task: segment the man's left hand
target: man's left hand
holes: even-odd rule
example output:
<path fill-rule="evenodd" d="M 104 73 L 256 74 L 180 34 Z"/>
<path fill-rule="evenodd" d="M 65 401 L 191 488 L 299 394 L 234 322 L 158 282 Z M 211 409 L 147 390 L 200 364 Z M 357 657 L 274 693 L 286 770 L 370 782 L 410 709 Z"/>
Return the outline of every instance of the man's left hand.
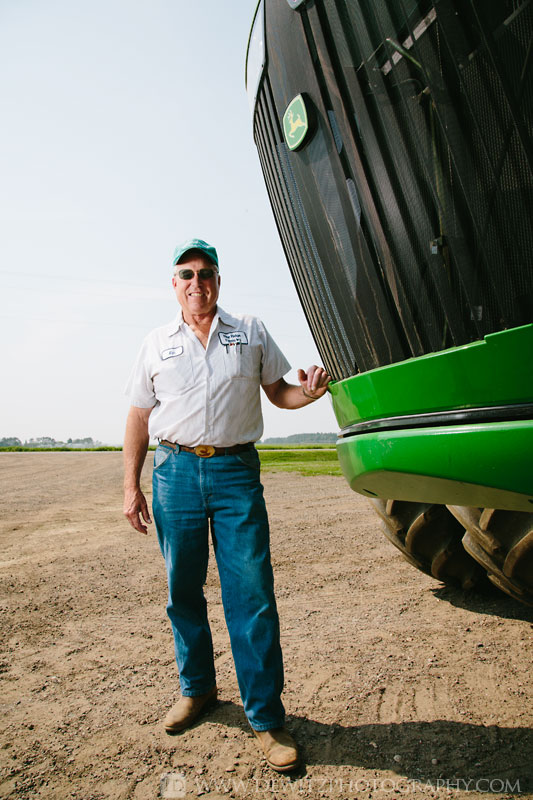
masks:
<path fill-rule="evenodd" d="M 317 399 L 323 396 L 327 390 L 327 386 L 332 379 L 331 377 L 323 368 L 316 365 L 312 365 L 305 371 L 298 368 L 298 379 L 303 391 L 305 395 L 312 399 Z"/>

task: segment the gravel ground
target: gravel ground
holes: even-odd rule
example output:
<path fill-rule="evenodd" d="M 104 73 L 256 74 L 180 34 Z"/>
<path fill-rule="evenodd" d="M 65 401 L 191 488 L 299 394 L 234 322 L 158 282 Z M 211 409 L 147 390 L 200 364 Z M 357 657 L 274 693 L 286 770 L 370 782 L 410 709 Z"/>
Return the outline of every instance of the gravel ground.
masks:
<path fill-rule="evenodd" d="M 272 549 L 286 669 L 285 701 L 289 727 L 302 747 L 303 765 L 293 776 L 278 776 L 263 762 L 242 711 L 222 610 L 216 569 L 212 558 L 206 588 L 215 647 L 220 703 L 192 728 L 178 736 L 167 737 L 160 723 L 179 694 L 169 623 L 165 613 L 166 591 L 163 563 L 153 530 L 147 538 L 130 530 L 121 513 L 121 453 L 6 453 L 0 455 L 1 497 L 3 648 L 0 666 L 2 683 L 1 798 L 151 799 L 160 797 L 251 798 L 374 798 L 533 798 L 533 745 L 531 683 L 533 610 L 499 593 L 471 595 L 443 586 L 409 566 L 380 532 L 377 517 L 364 499 L 351 492 L 342 478 L 268 473 L 263 477 L 272 530 Z M 143 479 L 149 495 L 151 455 Z"/>

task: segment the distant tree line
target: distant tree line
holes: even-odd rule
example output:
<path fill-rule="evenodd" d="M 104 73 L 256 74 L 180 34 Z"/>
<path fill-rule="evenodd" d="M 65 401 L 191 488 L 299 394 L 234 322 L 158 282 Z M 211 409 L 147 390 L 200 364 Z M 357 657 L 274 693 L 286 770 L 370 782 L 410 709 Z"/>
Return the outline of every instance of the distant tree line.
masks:
<path fill-rule="evenodd" d="M 121 449 L 116 447 L 105 446 L 91 437 L 77 438 L 69 438 L 65 441 L 56 440 L 52 437 L 42 436 L 23 441 L 17 437 L 0 437 L 0 449 L 12 448 L 47 449 Z M 307 433 L 293 434 L 286 437 L 273 437 L 262 440 L 262 444 L 334 444 L 337 439 L 337 433 L 314 432 L 316 433 Z"/>
<path fill-rule="evenodd" d="M 42 437 L 32 438 L 23 442 L 17 437 L 6 437 L 0 438 L 0 448 L 13 447 L 44 448 L 70 447 L 75 448 L 88 448 L 101 446 L 100 442 L 94 441 L 92 437 L 77 438 L 75 439 L 69 438 L 66 442 L 56 440 L 52 437 L 44 436 Z"/>
<path fill-rule="evenodd" d="M 320 432 L 318 433 L 305 433 L 293 434 L 286 437 L 273 437 L 262 440 L 262 443 L 267 444 L 312 444 L 335 443 L 337 439 L 337 433 L 330 433 Z"/>

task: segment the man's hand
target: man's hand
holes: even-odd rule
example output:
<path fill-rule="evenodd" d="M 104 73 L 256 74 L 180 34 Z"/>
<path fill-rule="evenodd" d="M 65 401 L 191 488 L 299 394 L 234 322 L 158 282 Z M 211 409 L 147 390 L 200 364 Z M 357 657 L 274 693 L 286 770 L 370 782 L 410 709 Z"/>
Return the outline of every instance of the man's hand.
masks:
<path fill-rule="evenodd" d="M 133 528 L 146 535 L 147 529 L 143 522 L 151 523 L 147 502 L 140 488 L 140 478 L 149 443 L 148 421 L 152 408 L 143 408 L 131 406 L 128 416 L 123 448 L 124 466 L 124 514 Z"/>
<path fill-rule="evenodd" d="M 147 527 L 143 525 L 142 520 L 147 523 L 151 524 L 151 520 L 146 499 L 144 495 L 139 488 L 125 488 L 124 493 L 124 507 L 123 511 L 131 526 L 138 531 L 147 535 Z"/>
<path fill-rule="evenodd" d="M 300 385 L 289 384 L 282 378 L 272 384 L 261 385 L 270 401 L 277 407 L 287 409 L 297 409 L 306 406 L 326 393 L 328 384 L 332 379 L 323 368 L 313 365 L 306 371 L 298 369 L 298 378 Z"/>
<path fill-rule="evenodd" d="M 306 372 L 302 369 L 298 369 L 298 379 L 303 391 L 304 396 L 314 400 L 319 398 L 325 394 L 327 390 L 327 386 L 332 379 L 330 375 L 321 367 L 313 365 Z"/>

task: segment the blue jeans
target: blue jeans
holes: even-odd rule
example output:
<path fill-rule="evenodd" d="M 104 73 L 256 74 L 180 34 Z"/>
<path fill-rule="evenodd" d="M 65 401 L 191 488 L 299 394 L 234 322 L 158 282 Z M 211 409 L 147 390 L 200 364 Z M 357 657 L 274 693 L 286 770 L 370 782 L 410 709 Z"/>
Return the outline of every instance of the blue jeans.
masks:
<path fill-rule="evenodd" d="M 283 687 L 283 666 L 279 635 L 279 623 L 273 587 L 273 575 L 270 558 L 268 519 L 260 479 L 259 457 L 254 447 L 236 454 L 204 458 L 159 444 L 155 454 L 153 477 L 153 512 L 160 545 L 166 564 L 169 592 L 167 611 L 172 626 L 182 695 L 197 696 L 207 692 L 216 684 L 212 641 L 203 589 L 207 573 L 209 526 L 220 578 L 223 605 L 244 710 L 252 727 L 258 731 L 283 726 L 284 710 L 280 697 Z"/>

